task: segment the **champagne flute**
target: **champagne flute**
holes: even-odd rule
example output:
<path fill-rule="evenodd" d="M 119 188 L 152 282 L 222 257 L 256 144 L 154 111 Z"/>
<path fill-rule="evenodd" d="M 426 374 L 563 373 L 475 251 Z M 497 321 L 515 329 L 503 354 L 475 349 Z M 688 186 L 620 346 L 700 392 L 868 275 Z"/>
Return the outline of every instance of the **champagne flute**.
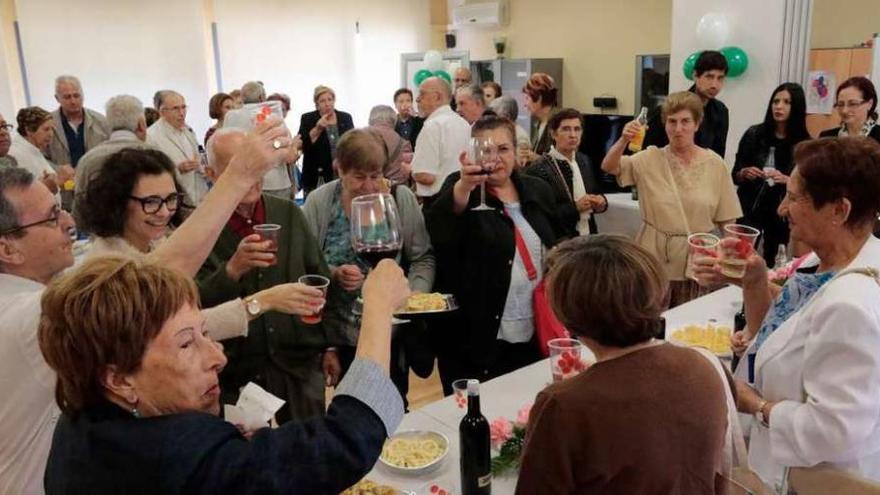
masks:
<path fill-rule="evenodd" d="M 494 170 L 498 157 L 497 147 L 491 138 L 487 137 L 473 137 L 470 141 L 470 145 L 468 151 L 468 159 L 475 165 L 482 167 L 481 175 L 490 175 Z M 480 186 L 480 204 L 472 209 L 472 211 L 487 211 L 495 209 L 486 204 L 485 197 L 485 192 L 486 186 L 484 181 Z"/>

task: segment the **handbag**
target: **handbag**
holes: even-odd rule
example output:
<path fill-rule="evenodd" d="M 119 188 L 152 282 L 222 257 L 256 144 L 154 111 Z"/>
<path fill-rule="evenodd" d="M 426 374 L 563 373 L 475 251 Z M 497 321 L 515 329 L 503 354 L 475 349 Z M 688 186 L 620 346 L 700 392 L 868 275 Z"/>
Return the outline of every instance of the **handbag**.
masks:
<path fill-rule="evenodd" d="M 568 331 L 555 315 L 547 298 L 544 277 L 538 283 L 532 294 L 533 310 L 533 319 L 535 330 L 535 335 L 542 357 L 549 357 L 548 341 L 557 338 L 568 338 L 570 335 Z M 516 248 L 523 262 L 527 273 L 528 279 L 532 281 L 537 279 L 537 271 L 532 261 L 530 253 L 518 228 L 513 225 Z M 504 214 L 509 217 L 505 209 Z"/>

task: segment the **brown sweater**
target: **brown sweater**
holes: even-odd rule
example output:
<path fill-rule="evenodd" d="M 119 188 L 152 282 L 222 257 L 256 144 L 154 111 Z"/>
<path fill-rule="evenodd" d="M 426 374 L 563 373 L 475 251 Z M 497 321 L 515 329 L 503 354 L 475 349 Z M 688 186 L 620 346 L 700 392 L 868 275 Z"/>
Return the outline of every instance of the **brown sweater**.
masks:
<path fill-rule="evenodd" d="M 664 343 L 597 364 L 578 376 L 548 387 L 538 395 L 532 410 L 516 494 L 706 494 L 719 493 L 718 485 L 727 420 L 725 396 L 722 382 L 710 363 L 695 351 Z"/>

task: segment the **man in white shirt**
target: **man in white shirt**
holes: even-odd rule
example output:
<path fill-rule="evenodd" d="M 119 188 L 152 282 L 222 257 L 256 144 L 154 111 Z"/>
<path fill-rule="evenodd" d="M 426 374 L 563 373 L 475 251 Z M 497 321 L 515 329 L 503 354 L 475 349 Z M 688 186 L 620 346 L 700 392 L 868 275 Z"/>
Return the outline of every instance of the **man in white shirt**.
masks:
<path fill-rule="evenodd" d="M 75 226 L 71 216 L 60 209 L 53 194 L 25 168 L 0 166 L 0 399 L 0 494 L 43 494 L 43 476 L 51 445 L 54 428 L 60 414 L 54 399 L 55 375 L 43 359 L 38 342 L 38 328 L 41 312 L 40 300 L 46 284 L 73 264 L 72 241 L 68 231 Z M 208 255 L 222 228 L 242 198 L 262 177 L 266 170 L 283 158 L 292 142 L 287 131 L 274 122 L 262 127 L 248 141 L 227 172 L 234 170 L 229 179 L 220 179 L 203 207 L 194 211 L 186 222 L 149 257 L 157 263 L 188 270 L 200 266 Z"/>
<path fill-rule="evenodd" d="M 208 184 L 202 168 L 198 142 L 192 130 L 186 125 L 187 107 L 184 97 L 173 90 L 161 90 L 154 95 L 154 103 L 160 114 L 160 119 L 147 129 L 147 143 L 165 153 L 176 166 L 176 175 L 178 180 L 187 193 L 194 206 L 199 204 L 208 190 Z"/>
<path fill-rule="evenodd" d="M 293 200 L 296 192 L 291 177 L 291 172 L 288 163 L 294 163 L 300 157 L 297 153 L 292 156 L 292 160 L 287 163 L 281 163 L 266 174 L 262 183 L 263 192 L 275 196 Z M 223 128 L 237 128 L 248 132 L 251 127 L 251 110 L 246 107 L 229 111 L 224 119 Z M 251 81 L 244 84 L 241 89 L 242 100 L 244 105 L 267 102 L 264 85 L 255 81 Z M 299 150 L 300 144 L 296 141 L 292 149 Z M 283 104 L 278 102 L 281 107 L 283 113 Z"/>
<path fill-rule="evenodd" d="M 417 100 L 421 115 L 426 119 L 419 135 L 413 161 L 412 171 L 416 186 L 417 195 L 425 207 L 429 207 L 440 191 L 444 181 L 450 174 L 460 169 L 459 155 L 467 149 L 470 136 L 470 124 L 450 108 L 451 88 L 447 82 L 437 77 L 431 77 L 421 83 Z"/>

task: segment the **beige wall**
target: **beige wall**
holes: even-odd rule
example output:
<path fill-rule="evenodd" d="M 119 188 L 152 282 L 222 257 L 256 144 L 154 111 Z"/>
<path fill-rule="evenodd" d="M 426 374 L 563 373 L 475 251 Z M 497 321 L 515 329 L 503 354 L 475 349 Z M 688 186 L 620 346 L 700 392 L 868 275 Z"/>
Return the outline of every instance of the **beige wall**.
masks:
<path fill-rule="evenodd" d="M 618 98 L 618 109 L 612 113 L 633 113 L 635 84 L 635 55 L 640 54 L 669 54 L 671 34 L 671 0 L 555 0 L 551 2 L 532 0 L 510 0 L 510 24 L 497 30 L 459 30 L 457 48 L 470 50 L 471 60 L 495 58 L 492 36 L 507 35 L 507 58 L 563 58 L 564 105 L 575 107 L 585 112 L 599 112 L 592 105 L 593 97 L 607 94 Z M 444 49 L 442 37 L 435 34 L 432 38 L 433 48 Z"/>
<path fill-rule="evenodd" d="M 839 48 L 855 46 L 871 37 L 873 33 L 880 32 L 880 0 L 814 0 L 811 39 L 811 48 Z"/>

